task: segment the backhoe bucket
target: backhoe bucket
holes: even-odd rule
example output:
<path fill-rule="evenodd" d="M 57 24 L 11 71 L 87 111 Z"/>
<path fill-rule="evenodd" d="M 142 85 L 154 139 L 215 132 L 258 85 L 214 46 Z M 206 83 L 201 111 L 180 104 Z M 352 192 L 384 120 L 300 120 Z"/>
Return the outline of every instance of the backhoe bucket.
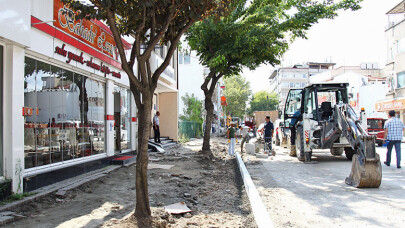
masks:
<path fill-rule="evenodd" d="M 354 154 L 352 160 L 352 167 L 351 171 L 350 176 L 346 178 L 345 183 L 357 188 L 377 188 L 381 185 L 382 175 L 382 171 L 380 159 L 378 154 L 375 154 L 375 159 L 366 160 L 357 155 L 359 154 Z"/>

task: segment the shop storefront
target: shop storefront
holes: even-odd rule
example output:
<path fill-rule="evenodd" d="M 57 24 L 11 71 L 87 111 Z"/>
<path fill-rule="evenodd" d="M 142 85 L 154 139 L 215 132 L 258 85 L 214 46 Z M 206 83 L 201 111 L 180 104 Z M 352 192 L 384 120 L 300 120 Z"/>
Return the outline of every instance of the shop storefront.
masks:
<path fill-rule="evenodd" d="M 75 12 L 66 7 L 58 0 L 45 0 L 37 1 L 16 0 L 7 2 L 6 6 L 0 0 L 0 14 L 4 16 L 0 28 L 0 120 L 3 124 L 0 128 L 0 181 L 5 180 L 11 182 L 11 191 L 18 194 L 24 191 L 27 181 L 55 171 L 63 173 L 65 168 L 79 166 L 124 153 L 135 151 L 137 147 L 137 123 L 136 106 L 131 92 L 128 78 L 122 69 L 114 40 L 108 27 L 100 21 L 88 21 L 76 18 Z M 161 111 L 161 135 L 177 141 L 178 128 L 177 58 L 173 58 L 170 64 L 160 77 L 157 85 L 153 112 Z M 163 47 L 151 56 L 151 71 L 155 70 L 163 61 L 167 48 Z M 131 45 L 122 39 L 125 48 L 130 49 Z M 134 72 L 138 71 L 135 64 Z"/>
<path fill-rule="evenodd" d="M 40 3 L 30 2 L 25 5 L 17 2 L 11 3 L 9 7 L 17 10 L 21 19 L 16 27 L 22 31 L 4 27 L 15 22 L 11 19 L 0 25 L 0 119 L 4 125 L 0 128 L 0 166 L 0 177 L 12 181 L 12 192 L 24 192 L 25 181 L 29 178 L 56 170 L 101 159 L 118 154 L 136 150 L 136 140 L 131 137 L 136 136 L 137 125 L 136 120 L 136 107 L 129 89 L 129 81 L 121 67 L 112 35 L 107 26 L 98 21 L 77 20 L 74 13 L 57 0 L 45 0 Z M 130 48 L 130 44 L 123 40 L 126 48 Z"/>
<path fill-rule="evenodd" d="M 405 122 L 405 97 L 399 97 L 401 98 L 392 99 L 376 102 L 375 106 L 375 110 L 378 112 L 386 112 L 388 117 L 388 112 L 393 109 L 396 113 L 396 117 L 401 119 L 401 121 Z"/>

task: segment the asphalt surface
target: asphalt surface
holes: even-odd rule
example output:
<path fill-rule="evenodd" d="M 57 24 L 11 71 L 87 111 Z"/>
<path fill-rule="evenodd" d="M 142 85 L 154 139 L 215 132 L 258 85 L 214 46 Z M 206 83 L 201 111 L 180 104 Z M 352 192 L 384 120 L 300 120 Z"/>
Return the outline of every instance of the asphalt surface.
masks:
<path fill-rule="evenodd" d="M 368 189 L 359 189 L 346 185 L 344 179 L 350 174 L 351 164 L 344 155 L 340 156 L 333 156 L 328 152 L 313 152 L 313 158 L 314 164 L 305 164 L 299 161 L 294 157 L 289 157 L 287 148 L 275 147 L 277 154 L 273 159 L 257 159 L 252 156 L 246 155 L 244 159 L 251 176 L 276 227 L 399 227 L 405 227 L 405 158 L 401 163 L 402 168 L 397 170 L 395 152 L 392 153 L 391 167 L 384 166 L 386 147 L 376 147 L 381 158 L 383 177 L 380 188 Z M 402 156 L 405 152 L 405 144 L 402 144 Z"/>

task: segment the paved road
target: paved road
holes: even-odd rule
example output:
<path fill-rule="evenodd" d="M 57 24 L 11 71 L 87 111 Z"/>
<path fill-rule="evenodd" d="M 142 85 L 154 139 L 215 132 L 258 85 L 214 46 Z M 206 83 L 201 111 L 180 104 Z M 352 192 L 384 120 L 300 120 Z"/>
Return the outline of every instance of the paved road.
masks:
<path fill-rule="evenodd" d="M 380 189 L 357 189 L 345 184 L 344 179 L 350 174 L 351 162 L 346 159 L 344 155 L 336 157 L 324 152 L 314 153 L 313 160 L 318 162 L 314 164 L 303 164 L 293 157 L 289 157 L 285 148 L 276 147 L 277 155 L 272 159 L 256 159 L 262 161 L 262 165 L 254 163 L 255 157 L 244 156 L 247 167 L 274 223 L 278 227 L 400 227 L 405 227 L 405 171 L 404 158 L 402 164 L 402 169 L 397 169 L 395 163 L 395 151 L 392 157 L 394 163 L 389 168 L 383 164 L 383 179 Z M 386 148 L 379 147 L 377 151 L 381 157 L 381 162 L 385 161 Z M 401 151 L 405 151 L 404 143 Z"/>

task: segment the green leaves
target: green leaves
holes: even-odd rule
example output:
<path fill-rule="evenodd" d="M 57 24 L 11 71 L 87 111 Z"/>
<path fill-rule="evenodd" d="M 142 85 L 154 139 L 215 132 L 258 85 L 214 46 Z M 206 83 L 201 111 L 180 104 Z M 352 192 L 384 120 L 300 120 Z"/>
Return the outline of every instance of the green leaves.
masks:
<path fill-rule="evenodd" d="M 183 101 L 184 105 L 183 111 L 184 115 L 180 115 L 180 120 L 187 121 L 192 121 L 197 123 L 201 123 L 203 122 L 202 113 L 203 105 L 202 101 L 195 97 L 192 93 L 190 97 L 186 92 L 186 95 L 181 97 L 182 101 Z"/>
<path fill-rule="evenodd" d="M 246 109 L 247 102 L 251 93 L 250 88 L 250 84 L 243 76 L 239 75 L 235 75 L 224 80 L 225 84 L 225 90 L 224 95 L 227 99 L 228 106 L 226 108 L 228 113 L 229 113 L 234 117 L 243 117 L 245 113 Z"/>
<path fill-rule="evenodd" d="M 279 64 L 282 56 L 288 49 L 289 44 L 297 37 L 305 38 L 307 30 L 321 19 L 332 19 L 337 15 L 337 11 L 341 9 L 348 10 L 355 10 L 359 9 L 361 0 L 343 0 L 337 1 L 327 0 L 323 1 L 313 0 L 264 0 L 242 1 L 238 0 L 231 6 L 235 9 L 226 17 L 222 17 L 219 21 L 212 18 L 208 18 L 201 22 L 195 24 L 186 35 L 190 46 L 194 50 L 196 50 L 202 64 L 207 67 L 227 76 L 239 74 L 244 66 L 253 69 L 262 64 L 268 64 L 275 65 Z"/>
<path fill-rule="evenodd" d="M 250 102 L 250 106 L 247 114 L 251 114 L 256 111 L 266 111 L 277 110 L 278 103 L 278 97 L 276 93 L 268 93 L 268 92 L 263 90 L 263 91 L 256 92 L 253 96 Z"/>

